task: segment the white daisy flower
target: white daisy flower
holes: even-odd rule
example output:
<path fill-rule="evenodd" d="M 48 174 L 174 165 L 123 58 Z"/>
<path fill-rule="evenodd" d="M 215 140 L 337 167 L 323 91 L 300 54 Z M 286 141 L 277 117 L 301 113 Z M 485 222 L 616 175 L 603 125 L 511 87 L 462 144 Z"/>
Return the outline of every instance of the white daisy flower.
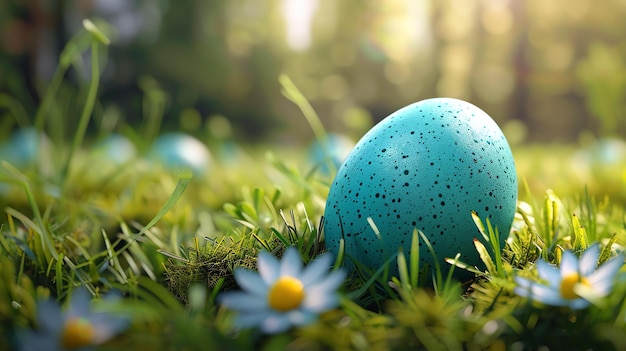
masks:
<path fill-rule="evenodd" d="M 108 313 L 92 311 L 90 307 L 91 297 L 85 289 L 78 289 L 73 293 L 68 310 L 63 312 L 57 303 L 49 300 L 39 303 L 37 307 L 37 321 L 39 327 L 37 331 L 25 330 L 19 334 L 19 351 L 38 351 L 42 350 L 51 351 L 84 350 L 88 350 L 97 345 L 104 343 L 123 330 L 128 325 L 128 319 Z"/>
<path fill-rule="evenodd" d="M 269 253 L 264 251 L 260 252 L 257 261 L 258 273 L 244 269 L 235 269 L 234 278 L 243 291 L 229 292 L 220 295 L 219 300 L 221 304 L 230 309 L 237 312 L 235 323 L 239 328 L 260 327 L 261 331 L 268 334 L 279 333 L 287 330 L 292 326 L 299 326 L 308 324 L 314 321 L 318 314 L 336 307 L 339 303 L 339 296 L 337 290 L 345 279 L 345 272 L 340 270 L 327 273 L 333 260 L 330 254 L 322 254 L 304 269 L 296 247 L 288 247 L 280 261 Z"/>
<path fill-rule="evenodd" d="M 624 253 L 619 254 L 599 267 L 596 267 L 600 253 L 599 244 L 594 244 L 585 251 L 579 259 L 570 251 L 564 251 L 561 261 L 560 269 L 553 266 L 540 258 L 536 264 L 539 277 L 543 282 L 538 282 L 518 276 L 514 278 L 517 284 L 514 292 L 518 295 L 552 306 L 568 306 L 574 309 L 581 309 L 588 306 L 591 302 L 578 294 L 583 290 L 589 292 L 591 296 L 599 298 L 607 296 L 611 291 L 617 273 L 624 263 Z"/>

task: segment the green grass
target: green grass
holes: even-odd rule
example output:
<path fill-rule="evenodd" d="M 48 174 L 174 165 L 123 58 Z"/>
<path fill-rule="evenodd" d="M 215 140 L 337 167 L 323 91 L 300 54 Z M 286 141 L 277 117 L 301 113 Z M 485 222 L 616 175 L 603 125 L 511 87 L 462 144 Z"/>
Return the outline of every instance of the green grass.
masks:
<path fill-rule="evenodd" d="M 319 165 L 298 163 L 304 150 L 251 149 L 237 163 L 215 161 L 207 174 L 197 177 L 175 173 L 138 159 L 117 167 L 94 171 L 88 148 L 83 141 L 87 119 L 92 114 L 97 78 L 85 88 L 79 128 L 74 131 L 71 146 L 62 142 L 63 138 L 52 138 L 55 151 L 53 168 L 43 171 L 39 162 L 19 168 L 3 161 L 0 171 L 0 181 L 5 185 L 0 233 L 0 350 L 10 349 L 19 329 L 36 327 L 36 300 L 49 297 L 63 302 L 75 288 L 85 287 L 97 298 L 115 289 L 126 298 L 106 310 L 128 313 L 132 323 L 126 331 L 102 346 L 102 350 L 258 349 L 275 350 L 368 349 L 489 350 L 550 348 L 555 349 L 626 349 L 626 279 L 619 278 L 611 295 L 582 311 L 536 305 L 515 295 L 513 275 L 536 276 L 534 264 L 538 258 L 557 264 L 564 249 L 580 253 L 596 241 L 602 243 L 601 263 L 626 245 L 626 184 L 623 167 L 595 165 L 589 173 L 587 164 L 568 162 L 575 149 L 565 146 L 516 146 L 514 150 L 521 186 L 519 206 L 511 233 L 502 233 L 474 214 L 474 220 L 487 244 L 474 243 L 486 268 L 483 272 L 451 256 L 446 267 L 436 267 L 434 277 L 419 262 L 419 244 L 430 245 L 422 232 L 414 231 L 410 252 L 399 252 L 397 259 L 376 270 L 356 264 L 357 268 L 343 286 L 341 307 L 321 315 L 315 324 L 270 337 L 253 330 L 233 331 L 232 314 L 215 303 L 217 294 L 237 288 L 232 273 L 236 267 L 255 268 L 258 251 L 266 249 L 279 257 L 287 246 L 296 245 L 306 263 L 325 250 L 322 233 L 324 204 L 332 176 L 315 172 Z M 54 79 L 33 125 L 53 136 L 64 134 L 51 129 L 45 119 L 63 115 L 63 104 L 54 107 L 54 97 L 62 83 Z M 281 77 L 285 96 L 300 107 L 319 138 L 326 134 L 310 105 L 287 77 Z M 59 71 L 65 73 L 80 52 L 102 44 L 100 36 L 80 32 L 65 51 Z M 452 270 L 467 269 L 476 276 L 471 282 L 459 283 L 452 278 Z M 156 135 L 154 120 L 162 117 L 148 114 L 148 140 Z M 141 144 L 141 132 L 126 129 L 128 135 Z M 504 248 L 495 245 L 503 235 L 509 236 Z M 390 276 L 390 265 L 398 265 L 399 276 Z M 345 258 L 339 255 L 336 266 Z"/>

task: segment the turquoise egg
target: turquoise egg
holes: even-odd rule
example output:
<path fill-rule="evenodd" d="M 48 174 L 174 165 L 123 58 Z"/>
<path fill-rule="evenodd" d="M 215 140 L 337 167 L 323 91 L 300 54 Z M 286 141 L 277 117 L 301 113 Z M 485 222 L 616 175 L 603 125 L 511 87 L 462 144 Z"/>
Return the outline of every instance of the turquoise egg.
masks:
<path fill-rule="evenodd" d="M 43 154 L 47 159 L 51 150 L 51 142 L 45 134 L 32 127 L 25 127 L 17 130 L 13 133 L 7 143 L 4 144 L 0 153 L 0 158 L 10 163 L 14 166 L 20 169 L 30 167 L 35 165 L 40 161 L 48 161 L 40 159 Z"/>
<path fill-rule="evenodd" d="M 209 169 L 211 162 L 211 155 L 206 145 L 197 139 L 187 134 L 180 132 L 172 132 L 161 135 L 157 138 L 148 153 L 148 159 L 158 162 L 166 168 L 174 171 L 185 170 L 191 170 L 197 176 L 204 175 Z"/>
<path fill-rule="evenodd" d="M 331 166 L 334 173 L 338 169 L 351 151 L 355 144 L 354 141 L 345 135 L 341 134 L 329 133 L 325 139 L 321 140 L 316 140 L 309 146 L 308 151 L 309 160 L 312 162 L 313 167 L 323 174 L 331 174 Z"/>
<path fill-rule="evenodd" d="M 405 253 L 409 252 L 414 228 L 422 231 L 436 252 L 439 265 L 447 272 L 450 267 L 444 260 L 460 254 L 460 260 L 479 268 L 483 266 L 473 243 L 474 237 L 484 242 L 471 216 L 474 210 L 483 221 L 487 218 L 500 231 L 498 246 L 503 247 L 515 214 L 518 188 L 514 160 L 507 140 L 495 122 L 481 109 L 465 101 L 449 98 L 433 98 L 414 103 L 395 112 L 380 122 L 361 138 L 340 168 L 331 185 L 326 204 L 324 233 L 326 248 L 337 255 L 342 238 L 345 242 L 345 255 L 374 270 L 390 259 L 392 272 L 397 272 L 395 257 L 400 247 Z M 427 264 L 432 268 L 436 263 L 424 242 L 419 240 L 421 267 Z M 379 232 L 375 233 L 367 218 L 372 220 Z M 457 269 L 457 277 L 469 277 Z"/>
<path fill-rule="evenodd" d="M 9 139 L 0 145 L 0 160 L 5 161 L 22 171 L 31 170 L 35 170 L 43 176 L 48 176 L 52 173 L 53 167 L 53 147 L 52 143 L 46 134 L 33 127 L 24 127 L 14 131 Z M 0 183 L 0 194 L 5 195 L 9 194 L 12 189 L 19 189 L 19 186 L 9 183 Z M 50 195 L 55 196 L 52 186 L 46 190 Z"/>
<path fill-rule="evenodd" d="M 594 143 L 590 149 L 590 153 L 592 164 L 592 166 L 597 167 L 604 171 L 608 168 L 615 167 L 615 168 L 624 167 L 626 164 L 626 142 L 617 138 L 603 138 Z"/>
<path fill-rule="evenodd" d="M 125 136 L 117 133 L 113 133 L 108 135 L 104 138 L 94 143 L 93 147 L 91 151 L 94 156 L 101 158 L 110 162 L 114 165 L 120 165 L 128 162 L 136 158 L 137 154 L 137 149 L 132 141 Z"/>

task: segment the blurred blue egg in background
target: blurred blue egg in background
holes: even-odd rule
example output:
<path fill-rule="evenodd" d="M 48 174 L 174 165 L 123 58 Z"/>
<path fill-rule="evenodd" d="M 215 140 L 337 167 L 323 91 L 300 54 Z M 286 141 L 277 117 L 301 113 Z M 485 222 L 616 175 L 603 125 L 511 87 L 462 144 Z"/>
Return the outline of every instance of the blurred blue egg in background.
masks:
<path fill-rule="evenodd" d="M 626 165 L 626 142 L 620 139 L 614 138 L 604 138 L 599 140 L 591 146 L 590 151 L 592 164 L 597 167 L 624 166 Z"/>
<path fill-rule="evenodd" d="M 46 164 L 50 163 L 51 147 L 51 142 L 47 136 L 33 127 L 25 127 L 17 130 L 12 134 L 9 140 L 0 146 L 0 159 L 6 161 L 18 169 L 23 169 L 35 166 L 37 163 Z"/>
<path fill-rule="evenodd" d="M 345 135 L 336 133 L 329 133 L 325 139 L 315 140 L 309 147 L 308 155 L 312 166 L 322 174 L 327 175 L 336 172 L 342 164 L 355 145 L 355 143 L 352 139 Z M 334 169 L 330 170 L 332 166 Z"/>
<path fill-rule="evenodd" d="M 211 155 L 206 145 L 199 140 L 185 133 L 179 132 L 172 132 L 161 135 L 157 138 L 148 152 L 147 157 L 149 160 L 157 162 L 166 168 L 175 171 L 191 170 L 195 176 L 202 176 L 207 172 L 211 164 Z"/>
<path fill-rule="evenodd" d="M 128 162 L 134 159 L 138 155 L 137 149 L 132 141 L 125 136 L 117 133 L 113 133 L 98 141 L 93 145 L 92 152 L 95 157 L 102 157 L 116 165 L 120 165 Z"/>

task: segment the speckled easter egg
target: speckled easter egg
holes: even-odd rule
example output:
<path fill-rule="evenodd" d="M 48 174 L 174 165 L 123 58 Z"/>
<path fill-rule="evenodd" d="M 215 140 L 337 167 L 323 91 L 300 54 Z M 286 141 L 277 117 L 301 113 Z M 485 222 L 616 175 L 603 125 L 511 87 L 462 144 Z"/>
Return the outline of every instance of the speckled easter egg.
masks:
<path fill-rule="evenodd" d="M 182 170 L 191 170 L 197 177 L 205 174 L 210 166 L 211 160 L 211 155 L 206 145 L 199 140 L 187 134 L 179 132 L 170 132 L 157 137 L 148 154 L 148 159 L 158 162 L 167 168 L 175 171 Z"/>
<path fill-rule="evenodd" d="M 462 261 L 480 267 L 482 263 L 473 243 L 474 238 L 483 240 L 472 219 L 471 211 L 476 211 L 480 219 L 488 218 L 500 233 L 500 246 L 504 245 L 514 217 L 517 197 L 517 177 L 512 153 L 505 137 L 495 122 L 481 109 L 465 101 L 449 98 L 433 98 L 414 103 L 395 112 L 380 122 L 362 137 L 340 168 L 331 186 L 325 208 L 325 242 L 328 250 L 337 254 L 341 238 L 345 239 L 345 255 L 375 270 L 392 257 L 390 268 L 394 271 L 397 266 L 394 257 L 400 248 L 408 254 L 414 228 L 421 230 L 432 244 L 442 268 L 447 272 L 450 266 L 443 260 L 460 252 Z M 425 244 L 420 239 L 420 260 L 434 268 L 434 261 Z M 376 234 L 368 222 L 369 216 L 381 234 Z"/>

